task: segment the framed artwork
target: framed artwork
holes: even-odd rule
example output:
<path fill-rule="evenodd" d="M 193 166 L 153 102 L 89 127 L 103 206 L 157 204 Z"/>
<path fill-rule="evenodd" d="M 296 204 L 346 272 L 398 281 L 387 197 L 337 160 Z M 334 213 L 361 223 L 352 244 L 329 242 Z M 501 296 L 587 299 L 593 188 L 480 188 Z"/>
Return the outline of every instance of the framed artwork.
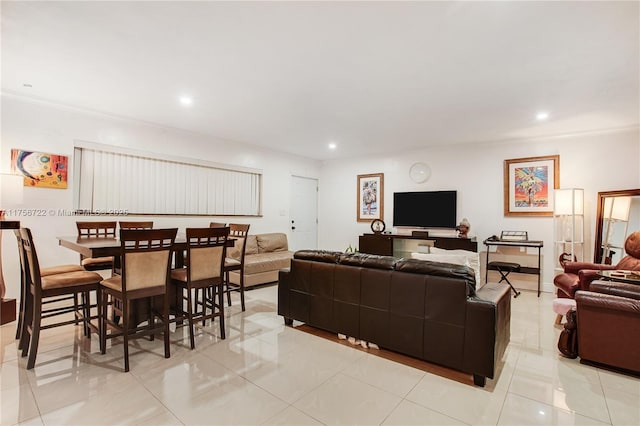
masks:
<path fill-rule="evenodd" d="M 559 155 L 522 158 L 504 161 L 504 216 L 553 216 L 553 196 L 552 189 L 559 188 Z"/>
<path fill-rule="evenodd" d="M 357 175 L 357 221 L 362 222 L 371 221 L 377 219 L 383 220 L 384 196 L 384 173 L 378 173 L 376 174 Z"/>
<path fill-rule="evenodd" d="M 24 176 L 24 186 L 61 189 L 67 189 L 68 171 L 68 156 L 15 149 L 11 149 L 11 169 L 12 173 Z"/>

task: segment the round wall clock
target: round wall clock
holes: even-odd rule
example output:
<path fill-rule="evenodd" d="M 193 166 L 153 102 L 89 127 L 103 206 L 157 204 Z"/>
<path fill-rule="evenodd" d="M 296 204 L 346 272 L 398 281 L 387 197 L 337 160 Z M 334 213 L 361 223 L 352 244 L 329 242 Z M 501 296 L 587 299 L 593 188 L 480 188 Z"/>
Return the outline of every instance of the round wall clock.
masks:
<path fill-rule="evenodd" d="M 383 232 L 386 228 L 385 222 L 380 219 L 376 219 L 371 222 L 371 228 L 374 233 L 378 234 Z"/>
<path fill-rule="evenodd" d="M 409 173 L 411 180 L 416 183 L 424 183 L 430 178 L 431 174 L 431 170 L 429 166 L 425 163 L 421 162 L 418 162 L 413 164 L 410 168 Z"/>

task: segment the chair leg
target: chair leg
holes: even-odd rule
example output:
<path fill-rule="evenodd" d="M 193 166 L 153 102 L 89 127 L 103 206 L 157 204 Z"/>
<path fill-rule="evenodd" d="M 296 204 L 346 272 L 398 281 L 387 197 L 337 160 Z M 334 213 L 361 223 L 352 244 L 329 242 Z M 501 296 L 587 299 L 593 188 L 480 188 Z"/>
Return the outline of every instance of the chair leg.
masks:
<path fill-rule="evenodd" d="M 219 318 L 221 339 L 226 339 L 225 325 L 224 304 L 224 285 L 225 284 L 221 283 L 217 286 L 218 288 L 217 294 L 218 298 L 218 302 Z M 216 310 L 215 309 L 216 304 L 215 301 L 216 292 L 212 289 L 214 294 L 211 300 L 212 304 L 212 309 Z"/>
<path fill-rule="evenodd" d="M 33 317 L 32 326 L 31 337 L 27 367 L 28 370 L 34 368 L 36 359 L 39 341 L 39 337 L 41 325 L 42 309 L 42 299 L 34 297 Z"/>
<path fill-rule="evenodd" d="M 123 300 L 122 303 L 122 319 L 121 317 L 122 323 L 123 331 L 122 331 L 124 343 L 124 371 L 127 372 L 129 371 L 129 350 L 128 346 L 129 340 L 129 315 L 128 308 L 129 302 Z"/>
<path fill-rule="evenodd" d="M 245 309 L 245 305 L 244 288 L 244 275 L 243 271 L 240 271 L 240 288 L 241 305 L 241 309 L 244 313 Z"/>
<path fill-rule="evenodd" d="M 563 315 L 557 314 L 556 317 L 555 321 L 555 325 L 560 325 L 563 317 Z"/>
<path fill-rule="evenodd" d="M 206 318 L 207 300 L 211 299 L 211 294 L 208 288 L 202 288 L 202 289 L 197 289 L 195 290 L 196 294 L 196 298 L 195 305 L 197 308 L 199 301 L 199 294 L 200 290 L 202 291 L 202 305 L 203 313 L 202 326 L 204 327 L 206 324 Z"/>
<path fill-rule="evenodd" d="M 228 306 L 231 306 L 230 290 L 229 279 L 229 271 L 225 272 L 224 286 L 226 286 L 226 290 Z"/>
<path fill-rule="evenodd" d="M 190 346 L 192 350 L 195 348 L 194 330 L 193 311 L 192 295 L 192 291 L 188 286 L 186 287 L 187 293 L 187 313 L 189 330 L 190 342 Z M 205 310 L 204 305 L 202 310 Z"/>
<path fill-rule="evenodd" d="M 107 324 L 106 320 L 107 316 L 107 296 L 102 289 L 99 289 L 97 294 L 98 302 L 98 313 L 100 345 L 100 350 L 101 354 L 106 354 L 106 346 Z"/>
<path fill-rule="evenodd" d="M 164 346 L 165 358 L 170 358 L 170 346 L 169 323 L 169 301 L 166 292 L 163 296 L 163 310 L 162 314 L 163 318 L 162 319 L 164 327 Z"/>
<path fill-rule="evenodd" d="M 87 291 L 82 294 L 82 300 L 84 304 L 84 318 L 83 323 L 86 337 L 90 338 L 90 332 L 89 323 L 91 315 L 91 296 L 89 291 Z"/>
<path fill-rule="evenodd" d="M 150 341 L 154 341 L 155 339 L 154 326 L 154 311 L 153 313 L 154 304 L 152 298 L 147 298 L 148 315 L 147 324 L 147 328 L 152 331 L 151 332 L 150 337 Z"/>
<path fill-rule="evenodd" d="M 27 356 L 30 344 L 31 332 L 33 325 L 34 306 L 33 301 L 33 295 L 28 291 L 26 295 L 27 299 L 25 301 L 25 311 L 23 315 L 23 321 L 19 346 L 21 350 L 21 356 L 23 357 Z"/>

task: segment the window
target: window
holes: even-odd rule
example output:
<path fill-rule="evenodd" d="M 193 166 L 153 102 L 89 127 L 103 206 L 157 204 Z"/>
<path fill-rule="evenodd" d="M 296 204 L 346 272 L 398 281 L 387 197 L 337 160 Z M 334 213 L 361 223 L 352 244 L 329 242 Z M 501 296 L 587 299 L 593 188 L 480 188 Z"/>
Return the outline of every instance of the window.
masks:
<path fill-rule="evenodd" d="M 185 215 L 227 215 L 260 216 L 261 172 L 257 171 L 187 159 L 158 158 L 154 155 L 89 143 L 77 144 L 75 148 L 74 177 L 74 203 L 76 209 L 101 212 L 116 211 L 125 211 L 129 214 Z"/>

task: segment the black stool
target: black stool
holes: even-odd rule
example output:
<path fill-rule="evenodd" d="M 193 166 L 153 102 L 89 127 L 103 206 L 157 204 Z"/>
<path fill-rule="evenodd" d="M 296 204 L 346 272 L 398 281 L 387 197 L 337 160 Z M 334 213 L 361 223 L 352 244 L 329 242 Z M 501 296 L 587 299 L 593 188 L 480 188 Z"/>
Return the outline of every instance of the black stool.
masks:
<path fill-rule="evenodd" d="M 521 265 L 517 263 L 507 262 L 493 261 L 488 264 L 490 269 L 494 269 L 498 271 L 501 276 L 499 282 L 505 281 L 511 288 L 515 294 L 513 298 L 517 298 L 520 294 L 510 282 L 507 277 L 511 272 L 519 272 Z"/>

